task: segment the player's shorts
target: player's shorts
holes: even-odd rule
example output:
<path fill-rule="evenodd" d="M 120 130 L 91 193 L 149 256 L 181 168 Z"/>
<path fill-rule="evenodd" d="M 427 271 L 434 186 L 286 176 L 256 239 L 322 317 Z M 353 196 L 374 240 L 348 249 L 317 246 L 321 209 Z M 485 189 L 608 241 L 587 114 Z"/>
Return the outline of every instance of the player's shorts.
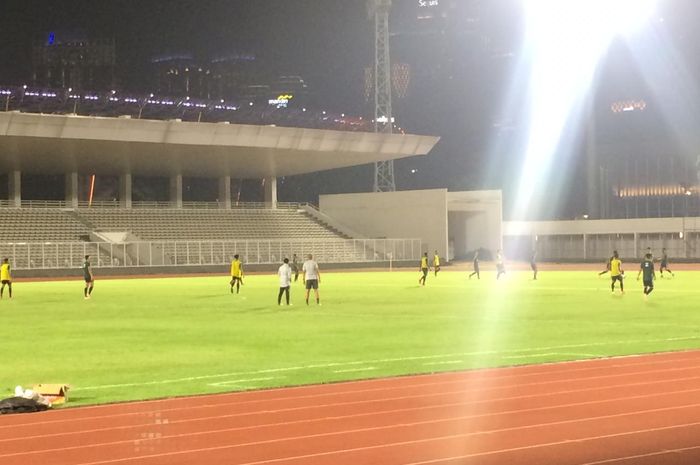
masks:
<path fill-rule="evenodd" d="M 535 262 L 531 262 L 530 264 L 531 268 L 533 271 L 537 271 L 537 264 Z"/>
<path fill-rule="evenodd" d="M 317 290 L 318 288 L 318 279 L 310 279 L 306 280 L 306 289 L 308 290 L 312 289 Z"/>
<path fill-rule="evenodd" d="M 623 281 L 623 275 L 618 275 L 616 276 L 611 276 L 612 281 L 613 283 L 617 281 L 619 281 L 621 284 Z"/>
<path fill-rule="evenodd" d="M 660 265 L 660 268 L 668 268 L 668 262 L 664 262 L 662 261 Z"/>
<path fill-rule="evenodd" d="M 0 282 L 2 285 L 6 285 L 11 284 L 11 280 L 3 280 Z"/>
<path fill-rule="evenodd" d="M 427 275 L 429 271 L 429 269 L 427 268 L 421 268 L 421 270 L 424 276 L 428 276 Z"/>
<path fill-rule="evenodd" d="M 231 281 L 233 283 L 235 283 L 237 281 L 242 281 L 242 277 L 232 276 Z"/>
<path fill-rule="evenodd" d="M 84 276 L 84 279 L 85 283 L 92 283 L 94 281 L 92 277 L 90 276 Z"/>
<path fill-rule="evenodd" d="M 654 287 L 653 282 L 653 280 L 643 280 L 643 283 L 644 287 L 648 287 L 652 288 Z"/>

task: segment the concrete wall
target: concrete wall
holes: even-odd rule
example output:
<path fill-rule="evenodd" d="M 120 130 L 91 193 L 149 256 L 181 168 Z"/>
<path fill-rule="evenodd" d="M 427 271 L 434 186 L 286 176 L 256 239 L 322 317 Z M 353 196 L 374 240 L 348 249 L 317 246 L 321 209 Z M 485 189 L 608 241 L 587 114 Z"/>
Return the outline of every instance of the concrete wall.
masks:
<path fill-rule="evenodd" d="M 448 192 L 448 210 L 450 214 L 450 236 L 455 242 L 455 251 L 464 250 L 470 255 L 474 250 L 483 248 L 494 252 L 502 247 L 502 196 L 501 191 L 470 191 L 466 192 Z M 462 255 L 456 252 L 457 257 Z"/>
<path fill-rule="evenodd" d="M 448 241 L 447 189 L 435 189 L 430 190 L 327 195 L 320 196 L 320 211 L 370 238 L 421 238 L 424 250 L 431 254 L 435 249 L 443 256 L 447 255 Z"/>

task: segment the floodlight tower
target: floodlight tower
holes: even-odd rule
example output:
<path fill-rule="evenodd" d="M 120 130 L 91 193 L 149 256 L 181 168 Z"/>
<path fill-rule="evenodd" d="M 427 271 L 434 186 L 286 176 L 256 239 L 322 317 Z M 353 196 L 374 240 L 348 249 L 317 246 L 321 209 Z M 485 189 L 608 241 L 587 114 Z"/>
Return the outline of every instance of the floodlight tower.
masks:
<path fill-rule="evenodd" d="M 368 0 L 367 6 L 370 20 L 374 20 L 375 41 L 374 88 L 375 93 L 374 104 L 374 116 L 375 132 L 389 134 L 393 133 L 392 92 L 390 50 L 389 16 L 392 0 Z M 393 161 L 384 161 L 375 163 L 374 192 L 392 192 L 396 190 L 394 176 L 394 168 Z"/>

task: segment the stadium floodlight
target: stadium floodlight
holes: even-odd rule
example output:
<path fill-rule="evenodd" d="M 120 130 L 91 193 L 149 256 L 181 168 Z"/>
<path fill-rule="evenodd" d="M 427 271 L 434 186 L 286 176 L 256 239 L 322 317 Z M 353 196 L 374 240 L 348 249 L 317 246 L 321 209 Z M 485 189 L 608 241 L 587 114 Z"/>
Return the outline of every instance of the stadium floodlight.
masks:
<path fill-rule="evenodd" d="M 539 216 L 537 210 L 554 202 L 558 195 L 557 178 L 550 176 L 555 158 L 559 167 L 574 151 L 582 119 L 598 66 L 615 38 L 622 36 L 629 38 L 650 18 L 655 9 L 656 0 L 523 0 L 526 22 L 526 32 L 522 65 L 517 74 L 521 91 L 528 97 L 526 138 L 523 148 L 523 162 L 517 195 L 516 216 Z"/>

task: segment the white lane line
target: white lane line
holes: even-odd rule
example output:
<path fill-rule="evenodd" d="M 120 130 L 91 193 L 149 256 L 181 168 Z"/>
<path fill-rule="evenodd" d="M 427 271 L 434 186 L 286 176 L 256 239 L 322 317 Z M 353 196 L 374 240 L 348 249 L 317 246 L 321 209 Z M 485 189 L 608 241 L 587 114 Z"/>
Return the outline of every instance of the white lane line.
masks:
<path fill-rule="evenodd" d="M 361 367 L 348 369 L 338 370 L 334 370 L 333 373 L 349 373 L 358 372 L 373 371 L 378 369 L 378 367 L 370 366 L 368 367 Z"/>
<path fill-rule="evenodd" d="M 414 440 L 337 450 L 251 462 L 242 465 L 259 465 L 283 461 L 307 459 L 324 456 L 336 455 L 345 453 L 444 440 L 496 434 L 540 428 L 619 418 L 652 413 L 667 412 L 675 410 L 700 407 L 700 403 L 686 405 L 583 418 L 496 429 Z M 448 421 L 467 420 L 468 416 L 437 420 L 430 420 L 377 427 L 373 427 L 272 439 L 243 443 L 176 451 L 83 463 L 79 465 L 101 465 L 129 461 L 233 449 L 286 442 L 355 434 L 433 424 Z M 465 455 L 451 458 L 456 459 L 491 455 L 558 445 L 584 442 L 601 439 L 651 432 L 676 429 L 693 426 L 700 426 L 700 422 L 681 424 L 588 437 L 503 449 Z M 58 452 L 77 448 L 98 447 L 103 445 L 90 445 L 4 455 L 0 457 Z M 188 437 L 192 435 L 186 434 L 172 435 L 168 438 Z M 413 465 L 448 460 L 444 458 L 433 461 L 418 462 Z M 132 439 L 118 443 L 132 443 Z"/>
<path fill-rule="evenodd" d="M 519 383 L 515 385 L 504 385 L 486 388 L 438 392 L 425 394 L 356 401 L 309 405 L 300 407 L 265 411 L 268 413 L 294 411 L 310 408 L 350 405 L 398 400 L 413 399 L 453 394 L 476 393 L 482 393 L 498 390 L 546 385 L 588 380 L 598 380 L 607 378 L 624 377 L 633 375 L 656 374 L 676 371 L 691 370 L 698 370 L 699 366 L 676 368 L 660 370 L 650 370 L 580 378 L 581 377 L 567 378 L 550 381 L 540 381 L 528 383 Z M 195 406 L 199 409 L 210 408 L 219 409 L 223 407 L 234 405 L 239 406 L 272 402 L 342 396 L 350 394 L 357 394 L 374 393 L 416 388 L 432 388 L 456 384 L 461 385 L 466 384 L 464 378 L 451 381 L 422 383 L 405 386 L 395 386 L 334 392 L 317 394 L 245 401 L 220 402 Z M 72 423 L 76 421 L 98 420 L 106 418 L 112 419 L 118 417 L 147 415 L 149 411 L 132 412 L 74 418 L 41 421 L 42 425 L 62 423 Z M 602 389 L 696 380 L 700 379 L 700 376 L 694 376 L 648 382 L 634 383 L 626 383 L 601 387 Z M 161 413 L 185 410 L 192 410 L 192 405 L 187 407 L 157 408 L 157 412 Z M 23 423 L 0 425 L 0 429 L 37 425 L 33 423 Z M 590 388 L 559 391 L 545 395 L 583 392 L 590 391 Z M 539 394 L 500 399 L 502 400 L 540 397 L 544 394 Z M 489 381 L 515 378 L 519 376 L 506 376 L 489 379 Z M 652 363 L 648 362 L 630 365 L 633 366 L 644 366 Z"/>
<path fill-rule="evenodd" d="M 525 398 L 546 397 L 575 391 L 563 391 L 538 395 L 520 396 L 503 398 L 442 404 L 436 404 L 420 407 L 414 407 L 347 415 L 317 418 L 228 428 L 224 429 L 186 433 L 191 436 L 265 428 L 269 427 L 286 426 L 333 420 L 338 420 L 389 414 L 419 411 L 450 407 L 460 407 L 498 402 L 506 400 L 517 400 Z M 546 411 L 566 408 L 653 398 L 679 394 L 700 393 L 700 388 L 696 388 L 632 396 L 626 395 L 621 397 L 552 405 L 515 410 L 510 410 L 470 415 L 459 419 L 471 419 Z M 145 426 L 153 426 L 153 422 L 142 425 L 133 425 L 111 428 L 106 428 L 68 432 L 0 440 L 2 442 L 21 441 L 42 438 L 107 431 L 111 431 L 137 428 Z M 303 408 L 286 409 L 240 414 L 232 414 L 191 419 L 166 421 L 171 425 L 183 424 L 244 416 L 250 416 L 296 410 L 302 410 Z M 611 387 L 590 390 L 584 389 L 576 392 L 588 392 Z M 110 445 L 122 442 L 104 443 Z M 634 385 L 620 385 L 624 387 L 630 387 Z M 166 439 L 172 436 L 163 436 L 161 438 Z M 80 447 L 88 447 L 91 445 L 83 445 Z M 443 420 L 450 421 L 449 417 Z M 697 404 L 689 404 L 693 406 Z M 42 451 L 34 451 L 38 453 Z"/>
<path fill-rule="evenodd" d="M 689 427 L 700 426 L 700 422 L 686 424 L 632 431 L 582 438 L 574 441 L 568 440 L 524 446 L 478 453 L 468 454 L 461 456 L 404 464 L 405 465 L 427 465 L 433 463 L 469 458 L 486 456 L 555 446 L 569 444 L 573 442 L 587 442 L 605 439 L 676 429 Z M 448 439 L 455 439 L 471 435 L 452 435 L 443 437 L 418 440 L 408 441 L 349 449 L 338 451 L 277 459 L 244 463 L 239 465 L 261 465 L 269 463 L 299 459 L 306 459 L 321 456 L 336 455 L 339 453 L 343 453 L 373 449 L 379 449 L 389 447 L 431 442 Z M 95 463 L 81 464 L 82 465 L 98 465 L 104 462 Z"/>
<path fill-rule="evenodd" d="M 700 449 L 700 446 L 693 446 L 689 447 L 670 449 L 666 449 L 662 451 L 653 452 L 645 454 L 641 454 L 615 458 L 586 463 L 580 465 L 598 465 L 617 462 L 624 461 L 634 460 L 647 457 L 652 457 L 670 454 L 677 454 L 685 452 L 692 451 Z"/>
<path fill-rule="evenodd" d="M 490 355 L 501 356 L 512 354 L 535 352 L 539 353 L 577 348 L 606 347 L 618 345 L 647 344 L 700 340 L 700 336 L 642 340 L 623 340 L 544 347 L 529 348 L 495 351 L 483 351 L 403 357 L 343 362 L 320 363 L 298 366 L 274 368 L 260 370 L 207 375 L 161 380 L 154 380 L 138 382 L 79 387 L 79 386 L 72 387 L 72 392 L 146 386 L 179 383 L 212 379 L 286 372 L 338 367 L 347 367 L 359 365 L 371 365 L 398 362 L 414 361 L 461 357 L 484 356 Z"/>
<path fill-rule="evenodd" d="M 237 379 L 208 384 L 208 386 L 213 386 L 218 387 L 239 385 L 245 383 L 267 381 L 276 379 L 280 379 L 282 377 L 263 377 L 259 378 Z"/>

